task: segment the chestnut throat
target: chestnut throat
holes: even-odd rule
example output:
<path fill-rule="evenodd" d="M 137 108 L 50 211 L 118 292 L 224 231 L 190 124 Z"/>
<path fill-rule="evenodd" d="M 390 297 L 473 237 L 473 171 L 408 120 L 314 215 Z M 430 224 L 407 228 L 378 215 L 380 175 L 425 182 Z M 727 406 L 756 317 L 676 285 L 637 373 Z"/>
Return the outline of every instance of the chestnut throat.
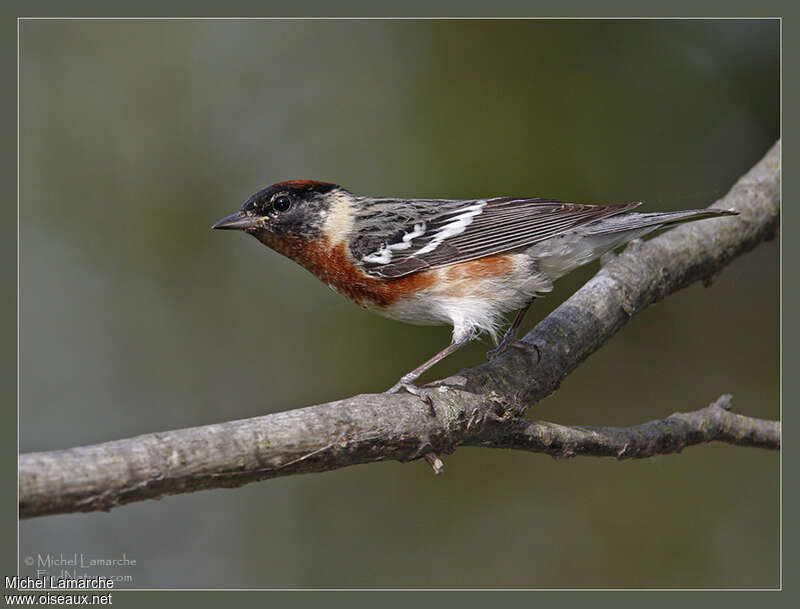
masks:
<path fill-rule="evenodd" d="M 388 280 L 371 277 L 365 273 L 354 264 L 345 243 L 339 243 L 331 247 L 324 238 L 308 239 L 294 235 L 278 235 L 265 231 L 259 231 L 253 235 L 265 245 L 296 262 L 337 292 L 349 298 L 364 308 L 387 308 L 400 299 L 411 297 L 417 292 L 431 286 L 434 281 L 433 271 L 425 271 L 396 279 Z"/>

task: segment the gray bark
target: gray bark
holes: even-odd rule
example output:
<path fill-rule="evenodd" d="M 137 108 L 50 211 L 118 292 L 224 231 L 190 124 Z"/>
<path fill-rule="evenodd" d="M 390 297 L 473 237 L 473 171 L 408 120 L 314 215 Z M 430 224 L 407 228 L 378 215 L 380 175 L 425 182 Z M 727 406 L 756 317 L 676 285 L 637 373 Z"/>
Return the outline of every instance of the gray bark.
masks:
<path fill-rule="evenodd" d="M 19 509 L 22 518 L 69 512 L 104 510 L 126 503 L 208 488 L 231 487 L 278 476 L 327 470 L 388 459 L 407 461 L 425 457 L 438 474 L 443 465 L 437 454 L 451 453 L 460 445 L 519 449 L 561 456 L 587 455 L 638 458 L 679 451 L 685 446 L 712 441 L 775 449 L 780 448 L 780 423 L 731 414 L 731 396 L 723 396 L 709 407 L 627 428 L 569 427 L 523 418 L 526 409 L 556 390 L 567 375 L 625 325 L 633 315 L 696 280 L 710 281 L 730 261 L 777 234 L 780 215 L 780 146 L 780 141 L 712 207 L 737 209 L 739 217 L 682 225 L 646 242 L 633 243 L 603 266 L 597 275 L 532 330 L 519 346 L 489 362 L 427 386 L 435 416 L 420 398 L 408 394 L 355 396 L 344 400 L 244 420 L 152 434 L 90 446 L 19 456 Z"/>

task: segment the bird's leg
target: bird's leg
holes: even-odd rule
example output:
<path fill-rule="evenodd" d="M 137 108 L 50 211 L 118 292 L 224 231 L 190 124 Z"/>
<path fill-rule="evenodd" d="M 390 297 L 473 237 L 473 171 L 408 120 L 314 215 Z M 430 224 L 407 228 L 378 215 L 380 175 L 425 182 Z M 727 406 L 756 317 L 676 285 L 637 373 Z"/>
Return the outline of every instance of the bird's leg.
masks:
<path fill-rule="evenodd" d="M 487 352 L 487 359 L 493 359 L 517 343 L 517 336 L 518 330 L 522 323 L 527 312 L 533 304 L 534 298 L 532 298 L 525 306 L 518 311 L 511 325 L 505 334 L 499 345 L 495 348 Z"/>
<path fill-rule="evenodd" d="M 413 370 L 401 377 L 399 381 L 384 393 L 388 394 L 395 393 L 404 390 L 423 399 L 432 409 L 432 400 L 417 387 L 412 383 L 421 375 L 430 368 L 454 352 L 467 343 L 468 339 L 455 341 Z"/>

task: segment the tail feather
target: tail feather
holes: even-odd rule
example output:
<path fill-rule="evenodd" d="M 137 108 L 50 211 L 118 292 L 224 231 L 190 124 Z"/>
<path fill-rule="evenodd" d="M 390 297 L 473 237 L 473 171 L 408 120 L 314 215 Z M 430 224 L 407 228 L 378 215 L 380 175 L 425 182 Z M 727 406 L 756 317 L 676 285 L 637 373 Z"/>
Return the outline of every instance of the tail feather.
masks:
<path fill-rule="evenodd" d="M 667 225 L 709 218 L 736 215 L 734 210 L 702 209 L 672 212 L 654 213 L 630 212 L 604 218 L 591 224 L 584 225 L 570 236 L 566 235 L 560 239 L 550 239 L 535 245 L 526 252 L 536 263 L 539 270 L 551 281 L 556 279 L 576 268 L 630 241 L 656 231 Z"/>
<path fill-rule="evenodd" d="M 655 230 L 663 226 L 704 219 L 717 217 L 738 215 L 738 212 L 731 209 L 727 210 L 710 208 L 669 212 L 642 213 L 632 212 L 608 217 L 585 227 L 584 234 L 589 235 L 602 235 L 650 227 Z"/>

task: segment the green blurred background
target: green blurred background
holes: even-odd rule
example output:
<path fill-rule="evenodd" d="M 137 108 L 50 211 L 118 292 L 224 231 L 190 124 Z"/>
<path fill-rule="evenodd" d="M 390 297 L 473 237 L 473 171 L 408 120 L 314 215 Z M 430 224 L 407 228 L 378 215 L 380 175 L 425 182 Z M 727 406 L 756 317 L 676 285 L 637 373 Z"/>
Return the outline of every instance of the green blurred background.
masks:
<path fill-rule="evenodd" d="M 779 137 L 779 23 L 772 21 L 456 21 L 321 20 L 23 21 L 20 30 L 20 451 L 55 449 L 258 415 L 383 389 L 448 342 L 450 329 L 407 326 L 360 311 L 296 266 L 244 235 L 213 232 L 208 227 L 265 184 L 294 177 L 334 181 L 362 194 L 460 198 L 506 195 L 554 196 L 577 202 L 645 201 L 647 211 L 706 206 L 725 192 Z M 532 454 L 463 448 L 447 458 L 445 475 L 435 478 L 425 462 L 377 464 L 132 504 L 106 513 L 53 516 L 20 523 L 22 574 L 33 574 L 26 558 L 61 554 L 136 559 L 136 567 L 92 574 L 130 575 L 132 587 L 773 587 L 779 585 L 779 453 L 708 444 L 677 455 L 632 462 L 587 458 L 559 460 Z M 643 312 L 530 413 L 534 417 L 569 424 L 628 425 L 703 406 L 728 391 L 742 414 L 779 417 L 779 245 L 774 240 L 736 261 L 708 288 L 695 285 Z M 596 263 L 562 280 L 555 292 L 537 303 L 526 327 L 547 314 L 597 270 Z M 423 379 L 432 380 L 483 360 L 488 344 L 475 344 L 439 365 Z"/>

